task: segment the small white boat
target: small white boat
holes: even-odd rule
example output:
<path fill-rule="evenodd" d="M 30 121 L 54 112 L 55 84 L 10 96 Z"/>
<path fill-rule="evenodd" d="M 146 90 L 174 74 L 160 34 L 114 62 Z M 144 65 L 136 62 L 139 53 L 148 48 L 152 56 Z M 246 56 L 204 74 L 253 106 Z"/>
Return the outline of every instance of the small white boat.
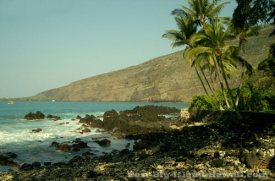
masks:
<path fill-rule="evenodd" d="M 10 105 L 15 103 L 12 101 L 10 101 L 6 104 L 10 104 Z"/>
<path fill-rule="evenodd" d="M 55 100 L 52 100 L 52 102 L 55 102 Z"/>

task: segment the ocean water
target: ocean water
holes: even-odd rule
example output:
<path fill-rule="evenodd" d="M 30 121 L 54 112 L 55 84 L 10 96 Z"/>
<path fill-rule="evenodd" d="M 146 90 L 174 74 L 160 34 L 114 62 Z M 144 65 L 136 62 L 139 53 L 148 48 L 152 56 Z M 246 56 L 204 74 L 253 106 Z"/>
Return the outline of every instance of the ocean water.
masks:
<path fill-rule="evenodd" d="M 97 129 L 92 129 L 90 133 L 81 134 L 77 129 L 81 127 L 78 120 L 74 120 L 77 115 L 84 116 L 87 114 L 92 114 L 99 117 L 103 115 L 105 111 L 113 109 L 118 111 L 122 110 L 131 109 L 137 106 L 152 105 L 169 106 L 179 108 L 188 107 L 188 104 L 182 103 L 159 103 L 137 102 L 16 102 L 13 104 L 7 104 L 7 102 L 0 102 L 0 153 L 12 152 L 17 154 L 18 158 L 14 160 L 21 164 L 24 163 L 31 163 L 37 161 L 42 163 L 48 161 L 53 162 L 67 161 L 74 156 L 87 151 L 94 153 L 96 155 L 101 155 L 113 151 L 114 149 L 119 150 L 124 149 L 127 144 L 133 145 L 133 140 L 118 139 L 112 138 L 107 132 L 98 132 Z M 62 142 L 71 142 L 77 138 L 79 138 L 88 143 L 89 148 L 85 148 L 79 152 L 62 153 L 57 151 L 52 147 L 50 146 L 53 141 Z M 26 113 L 40 111 L 46 115 L 50 114 L 59 116 L 63 119 L 58 121 L 46 120 L 24 120 L 23 118 Z M 98 145 L 94 141 L 103 138 L 107 138 L 111 140 L 111 146 L 103 148 Z M 31 130 L 35 128 L 40 128 L 43 130 L 38 133 L 32 133 Z M 1 166 L 0 167 L 0 172 L 10 168 Z"/>

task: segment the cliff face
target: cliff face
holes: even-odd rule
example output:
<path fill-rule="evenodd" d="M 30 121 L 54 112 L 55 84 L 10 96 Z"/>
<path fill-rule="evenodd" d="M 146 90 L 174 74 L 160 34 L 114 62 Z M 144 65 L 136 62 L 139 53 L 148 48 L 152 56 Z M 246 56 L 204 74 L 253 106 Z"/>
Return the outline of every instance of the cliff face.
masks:
<path fill-rule="evenodd" d="M 78 81 L 72 83 L 66 86 L 42 92 L 30 98 L 34 100 L 53 100 L 51 99 L 67 101 L 188 101 L 195 95 L 203 94 L 204 92 L 194 70 L 191 66 L 189 62 L 185 61 L 182 55 L 182 52 L 177 52 L 172 54 L 160 57 L 141 64 L 117 71 L 99 75 Z M 245 47 L 245 54 L 242 56 L 247 59 L 255 68 L 258 63 L 267 57 L 269 49 L 269 45 L 275 40 L 267 36 L 273 27 L 270 26 L 263 29 L 258 36 L 248 38 L 248 41 Z M 237 43 L 237 41 L 232 41 L 233 43 Z"/>
<path fill-rule="evenodd" d="M 190 64 L 182 59 L 182 52 L 178 52 L 173 54 L 154 59 L 139 65 L 130 67 L 122 70 L 104 74 L 74 82 L 64 87 L 43 92 L 35 96 L 36 99 L 50 99 L 74 101 L 80 100 L 82 101 L 86 100 L 101 101 L 130 101 L 167 100 L 188 100 L 191 96 L 202 93 L 203 91 L 193 69 L 191 69 Z"/>

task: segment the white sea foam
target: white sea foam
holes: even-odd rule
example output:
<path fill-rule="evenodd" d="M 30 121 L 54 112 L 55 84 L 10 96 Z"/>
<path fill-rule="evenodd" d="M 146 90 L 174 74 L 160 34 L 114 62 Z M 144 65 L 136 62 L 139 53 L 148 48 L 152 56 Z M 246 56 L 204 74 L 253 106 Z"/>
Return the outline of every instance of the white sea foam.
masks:
<path fill-rule="evenodd" d="M 44 141 L 48 139 L 58 138 L 63 137 L 69 138 L 78 137 L 83 137 L 88 135 L 92 135 L 99 134 L 96 130 L 97 129 L 92 129 L 90 133 L 84 134 L 80 134 L 77 130 L 81 125 L 76 121 L 72 121 L 69 119 L 65 119 L 58 121 L 46 120 L 26 121 L 22 121 L 22 123 L 17 125 L 17 127 L 11 127 L 3 129 L 0 129 L 0 145 L 18 143 L 20 143 L 28 141 Z M 35 133 L 31 132 L 33 131 L 31 130 L 36 128 L 41 128 L 42 130 L 41 132 Z"/>

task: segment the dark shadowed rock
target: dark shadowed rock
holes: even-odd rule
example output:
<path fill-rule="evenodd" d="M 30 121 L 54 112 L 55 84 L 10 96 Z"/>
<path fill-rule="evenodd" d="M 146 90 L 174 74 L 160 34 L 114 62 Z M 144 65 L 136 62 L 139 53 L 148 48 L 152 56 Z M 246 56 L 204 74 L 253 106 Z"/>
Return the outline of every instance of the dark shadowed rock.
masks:
<path fill-rule="evenodd" d="M 14 159 L 17 158 L 18 155 L 14 153 L 10 152 L 8 152 L 4 154 L 6 155 L 10 158 Z"/>
<path fill-rule="evenodd" d="M 102 175 L 92 170 L 88 172 L 86 176 L 88 178 L 95 178 L 100 175 Z"/>
<path fill-rule="evenodd" d="M 103 119 L 109 119 L 107 118 L 114 119 L 115 119 L 119 117 L 119 116 L 118 112 L 114 110 L 109 110 L 111 111 L 106 111 L 103 116 Z"/>
<path fill-rule="evenodd" d="M 210 162 L 210 164 L 211 166 L 219 168 L 219 167 L 223 167 L 225 165 L 225 161 L 223 159 L 217 158 L 213 160 Z"/>
<path fill-rule="evenodd" d="M 61 120 L 61 117 L 49 114 L 48 116 L 47 114 L 47 118 L 54 121 Z"/>
<path fill-rule="evenodd" d="M 56 166 L 63 166 L 67 164 L 64 162 L 56 162 L 58 163 L 54 163 L 51 165 Z"/>
<path fill-rule="evenodd" d="M 35 113 L 33 113 L 31 112 L 24 116 L 24 119 L 28 120 L 43 119 L 45 118 L 45 116 L 42 112 L 38 111 Z"/>
<path fill-rule="evenodd" d="M 32 170 L 33 168 L 33 166 L 31 164 L 25 163 L 21 165 L 20 169 L 22 170 L 29 171 L 27 170 Z"/>
<path fill-rule="evenodd" d="M 73 142 L 72 144 L 64 143 L 60 143 L 53 141 L 51 144 L 52 147 L 55 147 L 56 150 L 63 152 L 75 151 L 75 152 L 79 151 L 84 148 L 87 148 L 88 147 L 87 143 L 83 141 L 79 138 L 76 138 Z"/>
<path fill-rule="evenodd" d="M 86 143 L 80 139 L 78 138 L 73 142 L 75 143 L 71 146 L 75 149 L 79 149 L 86 148 L 88 147 L 87 143 Z"/>
<path fill-rule="evenodd" d="M 51 144 L 52 147 L 56 147 L 61 143 L 59 143 L 55 141 L 54 140 Z"/>
<path fill-rule="evenodd" d="M 58 150 L 62 152 L 67 152 L 71 151 L 71 145 L 65 144 L 59 144 L 58 146 L 57 144 L 56 150 Z"/>
<path fill-rule="evenodd" d="M 252 150 L 254 151 L 247 152 L 241 151 L 240 157 L 240 161 L 246 165 L 248 169 L 249 168 L 255 168 L 258 164 L 260 160 L 261 156 L 262 155 L 260 155 L 255 151 L 257 150 Z"/>
<path fill-rule="evenodd" d="M 43 130 L 40 128 L 36 128 L 31 130 L 33 131 L 31 132 L 36 133 L 41 132 Z"/>
<path fill-rule="evenodd" d="M 92 153 L 88 151 L 83 153 L 82 152 L 82 156 L 93 156 L 95 154 L 93 153 Z"/>
<path fill-rule="evenodd" d="M 130 150 L 126 148 L 126 149 L 121 150 L 119 153 L 120 156 L 128 155 L 130 152 Z"/>
<path fill-rule="evenodd" d="M 80 121 L 79 122 L 87 125 L 91 127 L 97 128 L 101 128 L 102 126 L 102 121 L 98 119 L 93 115 L 87 115 L 83 118 L 79 117 Z"/>
<path fill-rule="evenodd" d="M 0 154 L 0 165 L 8 166 L 13 167 L 20 167 L 18 163 L 13 160 L 13 159 L 17 157 L 17 154 L 11 152 L 7 152 L 9 153 Z"/>
<path fill-rule="evenodd" d="M 33 162 L 32 165 L 33 168 L 37 168 L 41 166 L 41 163 L 39 162 Z"/>
<path fill-rule="evenodd" d="M 92 131 L 88 128 L 86 127 L 83 129 L 82 129 L 80 133 L 84 134 L 82 133 L 88 133 Z"/>
<path fill-rule="evenodd" d="M 275 172 L 275 156 L 273 156 L 269 162 L 268 165 L 268 169 L 269 169 Z"/>
<path fill-rule="evenodd" d="M 111 145 L 111 141 L 107 139 L 102 139 L 104 140 L 99 140 L 95 141 L 96 143 L 103 147 L 109 147 Z"/>
<path fill-rule="evenodd" d="M 85 160 L 80 156 L 74 156 L 73 158 L 69 160 L 68 164 L 71 165 L 77 165 Z"/>
<path fill-rule="evenodd" d="M 53 163 L 50 162 L 44 162 L 44 166 L 49 166 Z"/>

